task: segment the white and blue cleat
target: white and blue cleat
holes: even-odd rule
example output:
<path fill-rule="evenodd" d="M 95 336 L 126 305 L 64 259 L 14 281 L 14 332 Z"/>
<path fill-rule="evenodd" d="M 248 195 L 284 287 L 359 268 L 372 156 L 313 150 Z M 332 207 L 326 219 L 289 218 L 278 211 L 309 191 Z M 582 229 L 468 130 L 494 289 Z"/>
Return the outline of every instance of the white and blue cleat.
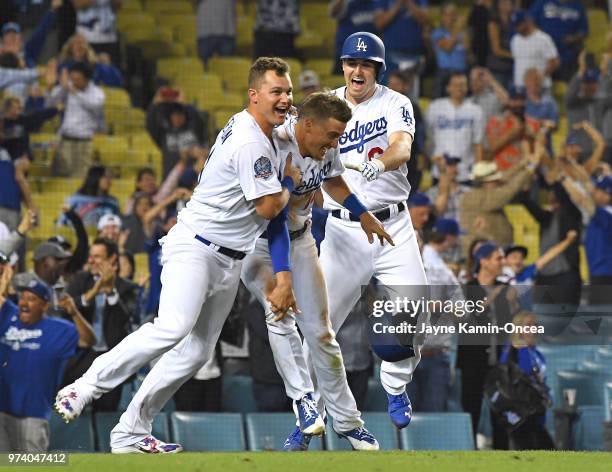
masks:
<path fill-rule="evenodd" d="M 112 454 L 173 454 L 181 452 L 183 448 L 180 444 L 172 443 L 166 443 L 150 435 L 135 443 L 134 444 L 122 447 L 114 447 L 110 450 Z"/>
<path fill-rule="evenodd" d="M 307 393 L 300 400 L 294 401 L 293 406 L 294 411 L 299 422 L 299 428 L 304 435 L 312 436 L 322 435 L 325 431 L 325 424 L 317 410 L 317 406 L 313 398 L 311 393 Z"/>
<path fill-rule="evenodd" d="M 387 394 L 388 400 L 388 414 L 393 424 L 399 429 L 405 428 L 410 423 L 412 415 L 412 406 L 410 401 L 406 392 L 399 395 Z"/>
<path fill-rule="evenodd" d="M 303 451 L 307 451 L 312 437 L 311 435 L 305 435 L 300 429 L 297 425 L 292 433 L 286 440 L 283 446 L 283 451 L 292 452 Z"/>
<path fill-rule="evenodd" d="M 364 427 L 362 426 L 346 432 L 341 432 L 335 431 L 338 437 L 347 439 L 349 442 L 353 450 L 364 451 L 375 451 L 380 449 L 379 444 L 375 437 Z"/>

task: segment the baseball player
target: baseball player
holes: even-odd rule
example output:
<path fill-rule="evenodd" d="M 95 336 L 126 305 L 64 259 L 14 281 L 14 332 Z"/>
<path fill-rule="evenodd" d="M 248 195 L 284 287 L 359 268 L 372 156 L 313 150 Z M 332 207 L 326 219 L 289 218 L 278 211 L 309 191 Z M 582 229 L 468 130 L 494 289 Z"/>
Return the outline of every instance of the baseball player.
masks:
<path fill-rule="evenodd" d="M 293 155 L 293 162 L 301 170 L 302 182 L 293 192 L 289 203 L 292 271 L 297 303 L 301 310 L 301 314 L 280 319 L 275 316 L 266 300 L 266 288 L 272 280 L 273 270 L 266 240 L 262 238 L 256 244 L 255 252 L 248 255 L 244 262 L 241 277 L 245 285 L 258 299 L 265 309 L 270 342 L 278 371 L 284 381 L 287 395 L 294 400 L 294 408 L 299 424 L 283 446 L 285 450 L 305 450 L 312 435 L 323 433 L 325 426 L 317 411 L 313 396 L 314 388 L 304 360 L 302 344 L 296 326 L 296 321 L 305 340 L 311 348 L 310 353 L 320 392 L 334 421 L 332 426 L 338 435 L 347 439 L 355 450 L 378 450 L 379 444 L 364 427 L 354 398 L 349 388 L 341 353 L 329 320 L 326 289 L 318 258 L 315 241 L 310 231 L 314 195 L 322 185 L 333 199 L 359 216 L 361 227 L 372 243 L 374 235 L 393 243 L 381 224 L 358 200 L 345 183 L 341 175 L 344 170 L 337 151 L 338 141 L 351 117 L 351 110 L 344 100 L 328 93 L 313 93 L 301 104 L 297 121 L 290 120 L 275 133 L 279 155 Z M 367 240 L 361 232 L 361 239 Z"/>
<path fill-rule="evenodd" d="M 280 161 L 271 140 L 273 127 L 283 124 L 292 102 L 292 87 L 287 63 L 277 58 L 259 58 L 251 68 L 249 76 L 249 104 L 247 109 L 233 116 L 217 137 L 192 198 L 180 213 L 176 224 L 162 243 L 162 287 L 158 317 L 127 337 L 112 350 L 97 358 L 90 368 L 80 379 L 58 392 L 54 408 L 67 422 L 76 418 L 88 403 L 126 380 L 143 365 L 156 357 L 164 354 L 147 376 L 132 402 L 111 434 L 111 447 L 113 453 L 174 453 L 182 450 L 181 445 L 164 443 L 150 435 L 153 417 L 180 386 L 194 374 L 191 358 L 201 359 L 195 370 L 211 357 L 222 327 L 234 301 L 238 287 L 242 262 L 247 253 L 252 252 L 258 237 L 287 204 L 291 192 L 300 182 L 300 175 L 289 158 L 284 168 L 285 179 L 279 183 Z M 281 317 L 290 308 L 297 310 L 291 286 L 291 274 L 286 270 L 276 276 L 277 286 L 269 293 L 269 301 Z M 172 387 L 158 392 L 154 402 L 149 400 L 162 382 Z M 270 240 L 276 239 L 276 234 L 270 234 Z"/>
<path fill-rule="evenodd" d="M 346 168 L 353 168 L 342 175 L 357 197 L 384 225 L 396 245 L 369 245 L 362 236 L 358 218 L 339 204 L 324 187 L 324 206 L 331 212 L 326 224 L 326 236 L 321 245 L 320 262 L 328 289 L 329 311 L 333 330 L 337 332 L 361 295 L 361 289 L 374 276 L 390 298 L 415 295 L 410 286 L 416 286 L 419 294 L 427 283 L 414 231 L 405 203 L 409 195 L 410 187 L 406 177 L 406 163 L 409 159 L 415 128 L 411 103 L 409 99 L 377 83 L 385 72 L 385 46 L 375 34 L 359 32 L 349 36 L 344 43 L 341 56 L 346 85 L 332 92 L 346 101 L 353 113 L 344 133 L 339 140 L 339 155 Z M 399 428 L 407 426 L 411 420 L 412 407 L 404 389 L 420 359 L 419 340 L 414 338 L 410 345 L 387 345 L 373 346 L 382 359 L 381 381 L 388 397 L 388 412 L 393 423 Z"/>

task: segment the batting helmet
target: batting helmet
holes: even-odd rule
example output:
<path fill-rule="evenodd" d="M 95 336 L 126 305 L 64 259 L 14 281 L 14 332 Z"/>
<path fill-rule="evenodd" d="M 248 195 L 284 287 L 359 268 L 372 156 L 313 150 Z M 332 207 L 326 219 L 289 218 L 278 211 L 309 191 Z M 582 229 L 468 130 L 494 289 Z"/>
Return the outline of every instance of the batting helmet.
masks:
<path fill-rule="evenodd" d="M 340 59 L 365 59 L 374 61 L 380 64 L 377 80 L 381 80 L 386 70 L 385 57 L 385 47 L 383 41 L 377 36 L 368 32 L 357 32 L 347 37 L 344 42 L 342 47 Z"/>

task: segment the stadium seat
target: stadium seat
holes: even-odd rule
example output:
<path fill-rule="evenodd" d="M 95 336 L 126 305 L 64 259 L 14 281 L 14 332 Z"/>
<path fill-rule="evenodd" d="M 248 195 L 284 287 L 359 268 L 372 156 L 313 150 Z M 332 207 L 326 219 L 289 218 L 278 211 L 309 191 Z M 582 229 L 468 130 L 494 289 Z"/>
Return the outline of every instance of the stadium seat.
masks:
<path fill-rule="evenodd" d="M 157 74 L 170 79 L 175 79 L 179 77 L 201 77 L 205 73 L 203 65 L 199 57 L 174 57 L 170 58 L 162 58 L 157 60 L 156 65 Z"/>
<path fill-rule="evenodd" d="M 246 415 L 246 426 L 248 450 L 252 451 L 273 450 L 281 450 L 286 439 L 293 430 L 295 426 L 295 416 L 291 413 L 251 413 Z M 310 450 L 322 450 L 322 442 L 320 438 L 316 437 L 310 441 Z"/>
<path fill-rule="evenodd" d="M 574 449 L 578 450 L 603 451 L 603 424 L 605 420 L 604 408 L 600 405 L 596 406 L 582 406 L 578 408 L 579 417 L 573 427 Z"/>
<path fill-rule="evenodd" d="M 236 110 L 232 109 L 221 109 L 214 112 L 213 116 L 214 130 L 217 131 L 223 129 L 233 115 L 236 114 Z"/>
<path fill-rule="evenodd" d="M 387 413 L 375 412 L 363 412 L 362 419 L 365 423 L 365 427 L 372 433 L 379 443 L 381 450 L 388 450 L 399 449 L 399 444 L 397 430 L 388 417 Z M 333 428 L 333 419 L 327 423 L 327 431 L 324 439 L 327 450 L 350 450 L 352 449 L 347 439 L 338 437 Z"/>
<path fill-rule="evenodd" d="M 313 59 L 306 61 L 304 69 L 312 70 L 318 74 L 320 78 L 322 77 L 331 75 L 333 71 L 334 63 L 334 59 Z"/>
<path fill-rule="evenodd" d="M 174 0 L 170 2 L 166 0 L 147 0 L 147 9 L 155 14 L 160 17 L 165 16 L 165 14 L 176 14 L 181 13 L 186 14 L 193 13 L 193 9 L 191 3 L 188 1 Z"/>
<path fill-rule="evenodd" d="M 50 421 L 50 442 L 49 451 L 87 452 L 95 452 L 94 441 L 94 431 L 92 421 L 91 413 L 86 410 L 73 422 L 66 424 L 59 415 L 52 414 Z"/>
<path fill-rule="evenodd" d="M 170 417 L 170 421 L 172 432 L 172 440 L 182 445 L 186 451 L 243 451 L 246 447 L 241 415 L 236 413 L 211 413 L 189 412 L 173 412 Z"/>
<path fill-rule="evenodd" d="M 415 413 L 409 426 L 400 431 L 400 447 L 405 450 L 474 450 L 474 442 L 470 415 L 466 413 Z"/>
<path fill-rule="evenodd" d="M 131 106 L 131 100 L 129 95 L 126 90 L 119 88 L 105 87 L 101 87 L 105 95 L 105 108 L 110 106 L 129 107 Z"/>
<path fill-rule="evenodd" d="M 246 92 L 247 88 L 247 79 L 251 64 L 251 60 L 244 57 L 212 57 L 208 63 L 208 70 L 216 74 L 221 77 L 228 91 L 233 92 Z"/>
<path fill-rule="evenodd" d="M 612 382 L 609 382 L 604 385 L 604 398 L 605 420 L 608 421 L 612 421 Z"/>
<path fill-rule="evenodd" d="M 601 375 L 593 372 L 571 371 L 558 371 L 557 376 L 558 381 L 557 384 L 556 398 L 560 400 L 563 398 L 563 391 L 567 389 L 576 389 L 576 404 L 579 406 L 591 406 L 595 405 L 600 406 L 603 404 L 603 389 L 604 381 Z"/>
<path fill-rule="evenodd" d="M 294 87 L 297 87 L 298 85 L 297 81 L 302 70 L 302 65 L 300 61 L 294 58 L 283 58 L 288 64 L 290 68 L 290 75 L 295 82 Z"/>
<path fill-rule="evenodd" d="M 223 377 L 223 411 L 245 413 L 258 411 L 252 391 L 252 377 L 239 375 L 228 375 Z"/>
<path fill-rule="evenodd" d="M 110 432 L 119 421 L 122 412 L 101 412 L 96 414 L 94 419 L 96 436 L 96 450 L 100 452 L 110 452 Z M 163 441 L 168 442 L 171 438 L 168 425 L 168 419 L 166 413 L 160 413 L 154 418 L 152 433 L 155 437 Z"/>
<path fill-rule="evenodd" d="M 384 412 L 387 408 L 387 397 L 385 391 L 380 382 L 379 377 L 372 377 L 368 379 L 367 396 L 363 410 L 367 412 Z"/>

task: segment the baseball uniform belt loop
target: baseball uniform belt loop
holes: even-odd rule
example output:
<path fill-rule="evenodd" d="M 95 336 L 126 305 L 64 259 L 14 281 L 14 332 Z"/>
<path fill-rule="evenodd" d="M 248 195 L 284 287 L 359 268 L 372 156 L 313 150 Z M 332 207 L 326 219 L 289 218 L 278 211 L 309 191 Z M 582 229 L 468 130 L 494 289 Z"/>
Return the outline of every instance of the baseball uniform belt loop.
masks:
<path fill-rule="evenodd" d="M 307 231 L 308 227 L 308 222 L 306 222 L 302 228 L 298 230 L 294 231 L 289 231 L 290 240 L 292 241 L 298 238 L 304 234 Z M 267 239 L 267 231 L 264 231 L 260 237 L 260 238 Z"/>
<path fill-rule="evenodd" d="M 220 246 L 207 240 L 199 235 L 195 235 L 195 239 L 201 242 L 210 247 L 214 250 L 224 255 L 233 259 L 240 260 L 244 259 L 246 257 L 246 253 L 239 251 L 234 250 Z"/>
<path fill-rule="evenodd" d="M 406 206 L 403 202 L 396 205 L 392 205 L 384 209 L 373 212 L 374 216 L 380 221 L 383 222 L 391 217 L 396 215 L 406 210 Z M 359 222 L 359 218 L 351 214 L 350 213 L 348 218 L 343 215 L 346 210 L 333 210 L 331 213 L 332 216 L 341 219 Z"/>

